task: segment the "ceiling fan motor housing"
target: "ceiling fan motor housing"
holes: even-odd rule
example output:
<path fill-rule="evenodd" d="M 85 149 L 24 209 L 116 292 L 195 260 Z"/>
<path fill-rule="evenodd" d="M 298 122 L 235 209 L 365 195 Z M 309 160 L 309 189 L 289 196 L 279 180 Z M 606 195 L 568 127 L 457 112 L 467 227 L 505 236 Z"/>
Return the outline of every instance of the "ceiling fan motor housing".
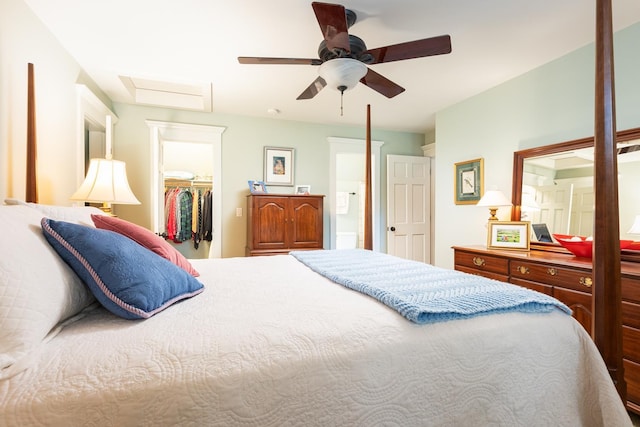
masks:
<path fill-rule="evenodd" d="M 318 55 L 322 62 L 337 58 L 350 58 L 358 60 L 366 64 L 373 62 L 373 56 L 367 53 L 366 54 L 367 48 L 365 42 L 360 38 L 354 35 L 349 34 L 350 53 L 342 49 L 338 48 L 331 50 L 327 48 L 327 42 L 323 39 L 318 48 Z"/>

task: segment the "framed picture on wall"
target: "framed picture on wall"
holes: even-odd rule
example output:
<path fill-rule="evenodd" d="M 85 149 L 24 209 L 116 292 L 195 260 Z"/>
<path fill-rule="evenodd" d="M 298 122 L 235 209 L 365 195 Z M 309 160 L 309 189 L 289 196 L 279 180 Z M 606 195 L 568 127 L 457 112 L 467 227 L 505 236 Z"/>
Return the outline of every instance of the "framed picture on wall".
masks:
<path fill-rule="evenodd" d="M 503 249 L 522 250 L 526 251 L 529 250 L 530 238 L 530 222 L 526 221 L 488 221 L 488 238 L 487 249 Z"/>
<path fill-rule="evenodd" d="M 455 163 L 454 172 L 455 194 L 455 204 L 476 204 L 482 196 L 483 190 L 483 158 L 463 162 Z"/>
<path fill-rule="evenodd" d="M 294 148 L 264 147 L 264 181 L 266 185 L 285 186 L 293 186 L 294 180 Z"/>

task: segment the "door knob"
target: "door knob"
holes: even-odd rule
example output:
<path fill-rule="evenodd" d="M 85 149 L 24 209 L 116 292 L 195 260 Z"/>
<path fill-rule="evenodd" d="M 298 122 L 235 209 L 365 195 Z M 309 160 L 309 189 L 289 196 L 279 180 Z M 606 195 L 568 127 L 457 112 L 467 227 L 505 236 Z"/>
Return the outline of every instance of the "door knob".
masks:
<path fill-rule="evenodd" d="M 390 229 L 390 231 L 394 232 L 396 229 L 394 226 L 391 226 Z"/>

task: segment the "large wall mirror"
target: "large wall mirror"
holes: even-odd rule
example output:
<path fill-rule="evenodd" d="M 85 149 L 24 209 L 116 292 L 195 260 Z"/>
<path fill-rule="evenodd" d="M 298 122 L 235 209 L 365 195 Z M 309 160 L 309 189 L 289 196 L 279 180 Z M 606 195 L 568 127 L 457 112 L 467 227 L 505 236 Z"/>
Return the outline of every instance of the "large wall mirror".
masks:
<path fill-rule="evenodd" d="M 592 236 L 594 223 L 594 180 L 593 175 L 594 139 L 592 137 L 518 151 L 514 153 L 513 187 L 512 200 L 513 204 L 512 219 L 529 221 L 533 224 L 545 224 L 551 234 Z M 618 158 L 618 190 L 621 239 L 640 240 L 638 235 L 627 234 L 636 216 L 640 214 L 640 127 L 623 131 L 617 132 Z M 536 241 L 536 236 L 532 236 L 532 247 L 536 249 L 552 250 L 562 249 L 555 241 L 547 242 Z"/>

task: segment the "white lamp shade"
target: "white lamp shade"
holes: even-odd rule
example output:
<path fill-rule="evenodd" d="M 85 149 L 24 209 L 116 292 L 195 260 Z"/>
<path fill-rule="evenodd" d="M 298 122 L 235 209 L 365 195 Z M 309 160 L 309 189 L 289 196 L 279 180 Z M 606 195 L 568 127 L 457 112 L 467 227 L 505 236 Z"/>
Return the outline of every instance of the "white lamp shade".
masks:
<path fill-rule="evenodd" d="M 127 178 L 126 171 L 126 166 L 124 162 L 110 159 L 91 159 L 88 171 L 84 181 L 76 192 L 72 195 L 71 200 L 90 202 L 108 203 L 117 204 L 141 204 L 135 196 L 130 188 Z"/>
<path fill-rule="evenodd" d="M 634 222 L 631 228 L 627 233 L 630 234 L 640 234 L 640 215 L 636 215 Z"/>
<path fill-rule="evenodd" d="M 338 87 L 344 86 L 344 90 L 349 90 L 356 86 L 360 79 L 366 75 L 368 70 L 365 64 L 355 59 L 349 58 L 335 58 L 323 63 L 319 69 L 319 75 L 326 81 L 327 85 L 334 89 L 343 90 Z"/>
<path fill-rule="evenodd" d="M 477 204 L 477 206 L 497 207 L 504 206 L 512 206 L 511 202 L 501 191 L 497 190 L 488 190 L 484 194 Z"/>

